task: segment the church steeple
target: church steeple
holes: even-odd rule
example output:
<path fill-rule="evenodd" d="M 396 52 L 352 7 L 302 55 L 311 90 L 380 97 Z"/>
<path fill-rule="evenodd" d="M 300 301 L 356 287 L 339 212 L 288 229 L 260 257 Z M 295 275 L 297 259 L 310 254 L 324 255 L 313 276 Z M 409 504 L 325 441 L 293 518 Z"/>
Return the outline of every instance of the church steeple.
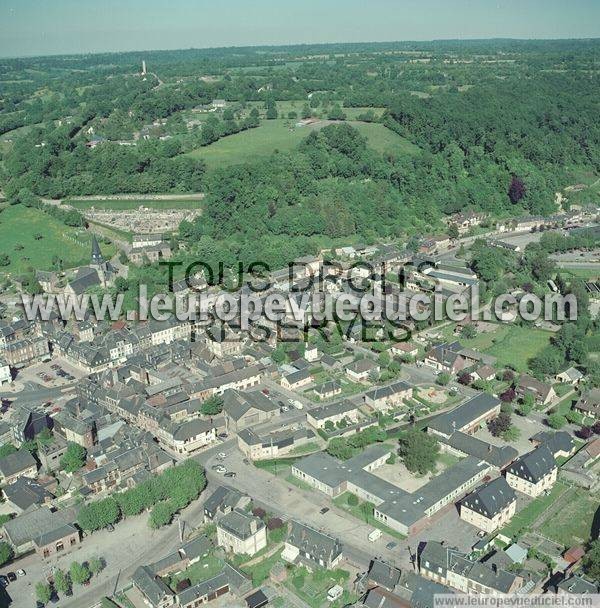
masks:
<path fill-rule="evenodd" d="M 100 266 L 105 262 L 103 257 L 95 234 L 92 234 L 92 242 L 91 261 L 91 265 L 96 266 Z"/>

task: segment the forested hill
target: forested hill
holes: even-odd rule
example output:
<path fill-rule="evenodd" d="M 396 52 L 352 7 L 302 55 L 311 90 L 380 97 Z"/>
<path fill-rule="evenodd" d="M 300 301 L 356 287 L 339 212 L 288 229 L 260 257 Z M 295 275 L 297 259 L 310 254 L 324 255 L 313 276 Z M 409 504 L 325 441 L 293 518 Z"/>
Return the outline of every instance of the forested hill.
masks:
<path fill-rule="evenodd" d="M 575 183 L 595 184 L 600 173 L 599 72 L 600 41 L 524 41 L 492 40 L 270 47 L 132 53 L 0 60 L 0 187 L 11 204 L 28 201 L 37 196 L 54 198 L 125 193 L 158 193 L 207 192 L 204 214 L 195 223 L 180 226 L 191 255 L 201 246 L 213 259 L 252 255 L 279 262 L 341 240 L 403 239 L 441 229 L 444 216 L 462 209 L 482 209 L 494 216 L 553 213 L 556 193 Z M 599 204 L 597 188 L 579 195 L 579 202 Z M 141 74 L 141 61 L 145 61 L 149 72 Z"/>

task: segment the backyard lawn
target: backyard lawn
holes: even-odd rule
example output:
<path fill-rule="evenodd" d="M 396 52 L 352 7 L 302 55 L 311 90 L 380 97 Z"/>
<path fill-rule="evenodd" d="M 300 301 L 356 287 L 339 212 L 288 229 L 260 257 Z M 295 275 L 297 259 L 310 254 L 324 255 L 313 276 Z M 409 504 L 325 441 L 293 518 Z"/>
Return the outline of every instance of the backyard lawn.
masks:
<path fill-rule="evenodd" d="M 501 533 L 509 538 L 515 536 L 523 529 L 530 528 L 545 512 L 569 488 L 562 482 L 558 480 L 548 495 L 543 495 L 533 500 L 523 509 L 513 516 L 509 524 L 502 529 Z"/>
<path fill-rule="evenodd" d="M 349 572 L 340 569 L 332 570 L 317 569 L 315 572 L 310 572 L 305 568 L 299 568 L 294 571 L 293 576 L 285 582 L 286 586 L 301 599 L 313 608 L 319 608 L 324 605 L 336 607 L 346 605 L 356 599 L 346 592 L 343 597 L 332 603 L 327 603 L 327 591 L 336 584 L 341 584 L 343 587 L 349 577 Z"/>
<path fill-rule="evenodd" d="M 574 487 L 568 489 L 561 502 L 561 508 L 555 512 L 549 513 L 539 527 L 539 531 L 545 536 L 567 547 L 588 542 L 592 535 L 592 527 L 596 512 L 600 506 L 600 495 L 596 493 L 595 495 L 584 489 Z"/>
<path fill-rule="evenodd" d="M 270 571 L 277 562 L 282 560 L 280 558 L 282 550 L 280 550 L 275 552 L 270 556 L 249 566 L 243 568 L 244 573 L 248 575 L 252 580 L 254 586 L 256 587 L 260 586 L 263 582 L 269 578 Z"/>
<path fill-rule="evenodd" d="M 180 580 L 189 579 L 191 584 L 194 585 L 198 583 L 211 578 L 220 572 L 224 565 L 223 560 L 213 555 L 208 555 L 206 558 L 202 559 L 189 567 L 185 570 L 173 576 L 173 585 L 177 584 Z"/>
<path fill-rule="evenodd" d="M 69 227 L 60 222 L 38 209 L 25 207 L 20 205 L 6 207 L 0 214 L 0 254 L 6 254 L 10 259 L 10 265 L 0 267 L 0 271 L 18 274 L 32 269 L 39 270 L 52 270 L 52 260 L 55 255 L 62 259 L 65 268 L 72 267 L 89 263 L 91 252 L 91 236 L 82 228 Z M 109 259 L 115 251 L 114 245 L 101 244 L 102 253 Z"/>
<path fill-rule="evenodd" d="M 345 510 L 358 519 L 363 521 L 374 527 L 379 529 L 388 534 L 400 540 L 404 540 L 406 536 L 390 528 L 374 518 L 373 512 L 374 508 L 374 504 L 367 502 L 360 502 L 356 505 L 349 504 L 349 498 L 353 496 L 350 492 L 346 492 L 332 500 L 336 506 Z"/>

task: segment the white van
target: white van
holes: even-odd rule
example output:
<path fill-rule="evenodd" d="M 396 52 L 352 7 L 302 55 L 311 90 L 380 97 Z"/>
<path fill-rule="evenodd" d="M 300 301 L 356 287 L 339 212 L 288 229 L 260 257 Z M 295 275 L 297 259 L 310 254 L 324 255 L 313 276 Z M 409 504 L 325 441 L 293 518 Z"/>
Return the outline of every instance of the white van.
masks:
<path fill-rule="evenodd" d="M 342 586 L 338 585 L 335 585 L 335 586 L 329 589 L 327 595 L 327 599 L 329 602 L 333 602 L 340 598 L 343 594 L 344 590 Z"/>
<path fill-rule="evenodd" d="M 380 529 L 373 529 L 368 535 L 368 539 L 370 542 L 374 542 L 378 540 L 382 535 L 382 533 Z"/>

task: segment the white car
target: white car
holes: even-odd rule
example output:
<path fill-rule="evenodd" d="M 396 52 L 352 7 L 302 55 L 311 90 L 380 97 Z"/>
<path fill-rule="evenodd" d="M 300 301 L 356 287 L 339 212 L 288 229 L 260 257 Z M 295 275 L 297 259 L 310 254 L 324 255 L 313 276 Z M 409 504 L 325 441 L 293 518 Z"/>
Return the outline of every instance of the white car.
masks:
<path fill-rule="evenodd" d="M 25 572 L 23 569 L 20 569 L 16 571 L 17 576 L 21 577 L 25 576 L 26 573 Z"/>
<path fill-rule="evenodd" d="M 222 459 L 226 458 L 226 453 L 222 452 L 221 452 L 217 454 L 218 458 Z"/>

